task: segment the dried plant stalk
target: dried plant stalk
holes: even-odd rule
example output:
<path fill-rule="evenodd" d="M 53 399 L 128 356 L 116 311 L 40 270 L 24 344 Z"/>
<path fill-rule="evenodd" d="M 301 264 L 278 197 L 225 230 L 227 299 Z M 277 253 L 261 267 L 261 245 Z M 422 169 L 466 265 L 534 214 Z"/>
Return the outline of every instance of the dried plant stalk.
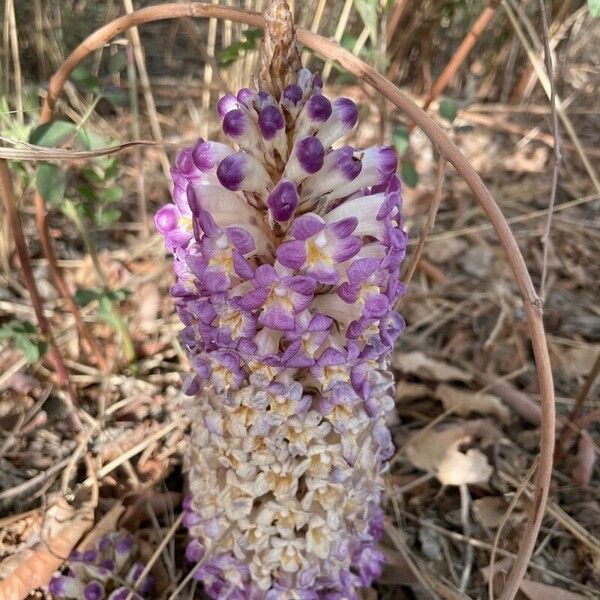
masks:
<path fill-rule="evenodd" d="M 337 61 L 342 67 L 373 87 L 416 123 L 430 139 L 440 153 L 455 167 L 469 187 L 491 222 L 505 253 L 523 301 L 537 369 L 542 411 L 540 453 L 531 509 L 518 554 L 500 600 L 511 600 L 516 594 L 530 559 L 544 513 L 552 471 L 555 419 L 553 380 L 542 319 L 541 304 L 514 236 L 502 212 L 478 174 L 445 132 L 419 107 L 381 74 L 334 42 L 305 30 L 297 29 L 297 35 L 300 42 L 329 59 Z M 42 111 L 42 122 L 47 122 L 51 117 L 56 100 L 72 70 L 93 51 L 101 47 L 115 36 L 134 26 L 165 19 L 185 17 L 213 17 L 230 20 L 256 27 L 265 27 L 265 20 L 256 12 L 201 3 L 172 3 L 145 8 L 119 18 L 95 31 L 72 52 L 51 80 Z M 44 219 L 40 224 L 40 235 L 49 240 Z M 38 207 L 45 212 L 45 206 L 42 199 Z"/>

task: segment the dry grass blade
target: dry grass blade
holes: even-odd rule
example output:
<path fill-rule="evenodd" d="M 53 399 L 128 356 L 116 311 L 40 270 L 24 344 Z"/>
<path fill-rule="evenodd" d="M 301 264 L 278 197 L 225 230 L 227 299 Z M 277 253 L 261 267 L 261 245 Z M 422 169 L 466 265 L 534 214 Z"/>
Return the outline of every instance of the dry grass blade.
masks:
<path fill-rule="evenodd" d="M 435 189 L 426 222 L 419 234 L 417 245 L 412 255 L 405 274 L 403 278 L 403 283 L 407 288 L 416 271 L 427 239 L 432 230 L 435 223 L 435 219 L 441 202 L 443 188 L 446 159 L 440 156 L 438 163 Z"/>
<path fill-rule="evenodd" d="M 542 19 L 545 64 L 551 92 L 550 98 L 552 121 L 552 133 L 554 140 L 554 154 L 551 191 L 548 210 L 548 216 L 544 233 L 542 238 L 543 250 L 542 273 L 540 287 L 540 296 L 543 302 L 545 298 L 545 289 L 548 265 L 548 252 L 551 241 L 550 237 L 553 211 L 555 205 L 558 182 L 559 167 L 561 161 L 560 136 L 556 102 L 556 84 L 549 38 L 548 24 L 545 4 L 545 0 L 539 0 L 540 11 Z"/>
<path fill-rule="evenodd" d="M 116 154 L 135 148 L 142 146 L 156 146 L 160 143 L 144 140 L 126 142 L 110 147 L 86 151 L 72 150 L 60 148 L 50 148 L 29 144 L 22 148 L 18 148 L 0 147 L 0 159 L 17 160 L 24 160 L 36 162 L 43 161 L 77 160 L 94 158 Z M 0 139 L 6 143 L 13 143 L 12 141 L 0 136 Z"/>

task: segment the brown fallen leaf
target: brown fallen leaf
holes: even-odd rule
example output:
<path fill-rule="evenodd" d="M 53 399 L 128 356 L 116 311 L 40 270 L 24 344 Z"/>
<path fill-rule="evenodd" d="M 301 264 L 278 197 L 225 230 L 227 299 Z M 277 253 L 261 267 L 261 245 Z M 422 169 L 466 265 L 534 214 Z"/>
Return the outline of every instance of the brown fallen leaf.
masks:
<path fill-rule="evenodd" d="M 396 401 L 401 403 L 410 401 L 429 396 L 431 393 L 430 387 L 424 384 L 400 381 L 396 384 L 395 393 Z"/>
<path fill-rule="evenodd" d="M 554 586 L 526 579 L 521 582 L 520 589 L 530 600 L 589 600 L 589 597 L 579 594 Z"/>
<path fill-rule="evenodd" d="M 445 410 L 452 410 L 455 415 L 462 416 L 468 416 L 474 412 L 497 417 L 499 421 L 505 424 L 509 422 L 510 418 L 510 412 L 498 397 L 484 392 L 473 392 L 459 388 L 446 384 L 441 384 L 436 387 L 434 394 L 441 401 Z"/>
<path fill-rule="evenodd" d="M 430 379 L 436 381 L 469 381 L 473 378 L 469 373 L 443 362 L 432 359 L 421 352 L 416 351 L 408 353 L 396 353 L 392 359 L 392 366 L 397 369 L 405 373 L 419 376 L 425 379 Z"/>
<path fill-rule="evenodd" d="M 508 504 L 501 496 L 486 496 L 475 500 L 472 506 L 475 519 L 480 523 L 490 529 L 496 529 L 501 523 L 505 515 L 508 508 Z M 527 517 L 527 502 L 524 498 L 512 512 L 510 516 L 510 521 L 518 521 Z"/>
<path fill-rule="evenodd" d="M 21 600 L 37 588 L 48 583 L 54 573 L 69 555 L 79 540 L 93 525 L 93 507 L 88 501 L 76 509 L 70 505 L 61 497 L 47 510 L 41 532 L 40 541 L 32 548 L 28 548 L 21 551 L 0 563 L 0 599 L 5 600 Z"/>
<path fill-rule="evenodd" d="M 479 450 L 475 448 L 470 448 L 465 454 L 459 450 L 455 445 L 446 455 L 444 459 L 438 467 L 437 473 L 437 477 L 442 484 L 447 485 L 457 485 L 483 483 L 488 481 L 493 471 L 485 455 Z"/>
<path fill-rule="evenodd" d="M 492 473 L 492 469 L 483 453 L 476 449 L 470 449 L 466 453 L 460 452 L 459 447 L 463 444 L 471 442 L 474 436 L 484 431 L 489 431 L 488 425 L 490 421 L 478 420 L 450 426 L 440 429 L 434 429 L 418 432 L 402 447 L 402 451 L 410 462 L 417 468 L 434 473 L 441 482 L 447 485 L 459 485 L 465 483 L 476 483 L 486 481 Z"/>

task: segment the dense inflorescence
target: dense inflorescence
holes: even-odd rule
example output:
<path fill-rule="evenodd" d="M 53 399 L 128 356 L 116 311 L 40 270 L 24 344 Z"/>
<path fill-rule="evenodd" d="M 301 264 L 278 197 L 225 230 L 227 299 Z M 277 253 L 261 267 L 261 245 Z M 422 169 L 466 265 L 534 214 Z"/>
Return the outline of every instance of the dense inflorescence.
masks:
<path fill-rule="evenodd" d="M 94 547 L 83 551 L 74 551 L 65 564 L 65 568 L 62 572 L 55 574 L 49 585 L 49 591 L 54 599 L 100 600 L 140 600 L 150 597 L 153 587 L 153 578 L 148 574 L 138 583 L 145 566 L 139 559 L 137 544 L 127 532 L 112 532 L 98 540 Z"/>
<path fill-rule="evenodd" d="M 394 448 L 384 419 L 394 406 L 388 392 L 393 381 L 385 362 L 405 324 L 393 307 L 403 292 L 398 273 L 407 246 L 401 213 L 401 191 L 394 149 L 385 146 L 362 149 L 333 145 L 357 124 L 358 107 L 348 98 L 326 99 L 320 78 L 303 69 L 278 101 L 268 94 L 247 89 L 223 97 L 217 105 L 224 133 L 237 146 L 202 140 L 178 153 L 173 170 L 173 202 L 161 208 L 154 219 L 173 257 L 177 280 L 171 292 L 184 327 L 182 337 L 193 371 L 185 383 L 187 393 L 194 396 L 189 461 L 189 488 L 184 520 L 193 537 L 186 554 L 211 597 L 233 599 L 356 598 L 356 588 L 369 585 L 380 572 L 383 557 L 376 544 L 382 534 L 382 474 Z"/>

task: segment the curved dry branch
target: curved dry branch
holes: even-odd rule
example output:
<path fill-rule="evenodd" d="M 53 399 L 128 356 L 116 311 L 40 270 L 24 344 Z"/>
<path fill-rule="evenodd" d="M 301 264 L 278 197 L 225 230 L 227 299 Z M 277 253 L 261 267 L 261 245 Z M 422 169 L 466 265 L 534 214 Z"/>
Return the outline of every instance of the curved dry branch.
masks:
<path fill-rule="evenodd" d="M 514 236 L 502 212 L 478 174 L 444 131 L 419 107 L 381 74 L 334 42 L 311 32 L 297 28 L 298 41 L 330 60 L 335 60 L 346 70 L 375 88 L 411 119 L 429 138 L 442 156 L 456 168 L 485 212 L 495 231 L 506 255 L 522 299 L 528 323 L 537 371 L 540 391 L 542 415 L 539 466 L 536 477 L 532 507 L 517 557 L 500 600 L 510 600 L 514 598 L 527 567 L 543 517 L 551 478 L 555 421 L 553 382 L 542 319 L 542 305 L 536 293 L 525 263 Z M 261 15 L 253 11 L 202 3 L 185 3 L 181 4 L 164 4 L 142 9 L 119 18 L 95 31 L 75 49 L 52 78 L 42 110 L 42 123 L 51 118 L 56 100 L 72 70 L 88 55 L 131 27 L 159 20 L 184 17 L 219 18 L 258 27 L 264 27 L 264 21 Z M 38 194 L 36 205 L 40 237 L 49 241 L 45 227 L 45 204 Z"/>

